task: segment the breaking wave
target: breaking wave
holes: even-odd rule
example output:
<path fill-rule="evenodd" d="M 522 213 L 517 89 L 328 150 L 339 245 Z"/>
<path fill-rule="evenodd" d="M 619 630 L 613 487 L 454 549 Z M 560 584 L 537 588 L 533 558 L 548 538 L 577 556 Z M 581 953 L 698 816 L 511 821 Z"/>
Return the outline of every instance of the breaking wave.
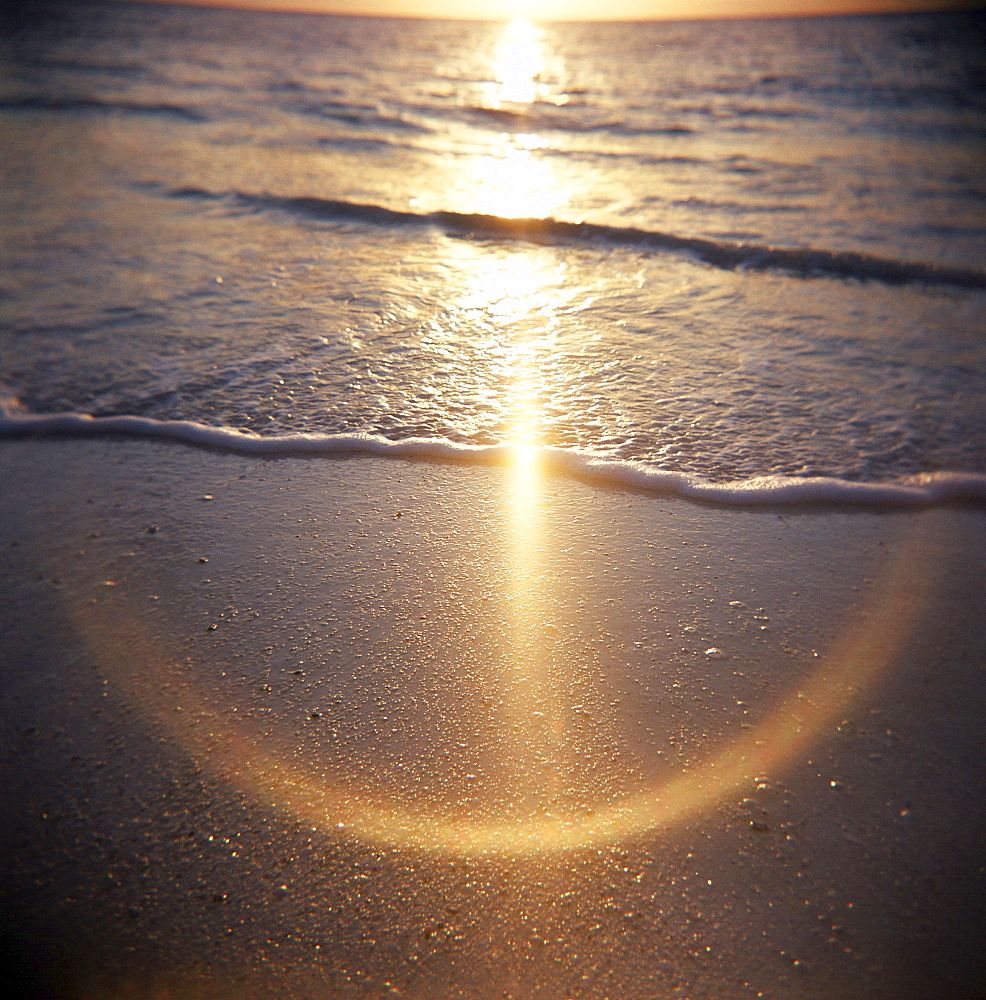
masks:
<path fill-rule="evenodd" d="M 986 290 L 986 271 L 929 263 L 904 261 L 858 253 L 809 248 L 786 248 L 685 236 L 654 230 L 543 218 L 512 218 L 486 214 L 443 211 L 416 213 L 370 204 L 308 196 L 283 196 L 232 191 L 218 194 L 195 186 L 169 190 L 171 198 L 219 200 L 258 210 L 279 210 L 318 221 L 353 220 L 378 226 L 435 226 L 459 234 L 541 242 L 555 240 L 584 243 L 596 242 L 685 254 L 720 269 L 776 270 L 802 277 L 833 277 L 897 285 L 913 283 L 950 286 Z"/>

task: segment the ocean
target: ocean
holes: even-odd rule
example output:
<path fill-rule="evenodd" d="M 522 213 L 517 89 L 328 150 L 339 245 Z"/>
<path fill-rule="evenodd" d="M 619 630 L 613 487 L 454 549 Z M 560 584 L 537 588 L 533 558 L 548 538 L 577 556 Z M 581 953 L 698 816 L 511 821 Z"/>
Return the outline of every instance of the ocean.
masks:
<path fill-rule="evenodd" d="M 205 425 L 214 444 L 243 447 L 244 432 L 292 448 L 299 435 L 318 436 L 324 448 L 359 447 L 362 439 L 484 449 L 511 442 L 555 448 L 569 464 L 608 462 L 704 487 L 821 478 L 855 484 L 947 483 L 946 492 L 982 496 L 986 458 L 984 307 L 986 300 L 986 21 L 977 13 L 714 22 L 546 25 L 315 16 L 108 2 L 41 4 L 6 32 L 0 98 L 3 133 L 2 389 L 6 414 L 75 414 L 159 422 Z"/>

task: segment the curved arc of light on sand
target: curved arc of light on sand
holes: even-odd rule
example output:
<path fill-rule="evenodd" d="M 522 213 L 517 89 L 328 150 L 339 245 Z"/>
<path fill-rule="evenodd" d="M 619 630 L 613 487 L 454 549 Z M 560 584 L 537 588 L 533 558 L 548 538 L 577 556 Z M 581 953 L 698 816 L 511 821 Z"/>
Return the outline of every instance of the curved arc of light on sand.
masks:
<path fill-rule="evenodd" d="M 115 607 L 109 623 L 95 605 L 76 606 L 73 616 L 76 624 L 114 679 L 155 719 L 166 724 L 201 765 L 285 815 L 326 833 L 390 847 L 461 857 L 512 857 L 598 847 L 668 829 L 768 774 L 777 772 L 824 732 L 893 663 L 919 625 L 924 597 L 931 587 L 930 543 L 923 531 L 914 530 L 856 624 L 823 658 L 820 666 L 747 733 L 703 761 L 628 798 L 585 815 L 537 816 L 514 822 L 477 821 L 416 812 L 394 802 L 374 800 L 340 782 L 326 786 L 298 767 L 267 753 L 243 728 L 225 722 L 175 669 L 158 644 L 143 633 L 136 615 L 122 622 Z M 126 647 L 113 639 L 126 634 Z"/>

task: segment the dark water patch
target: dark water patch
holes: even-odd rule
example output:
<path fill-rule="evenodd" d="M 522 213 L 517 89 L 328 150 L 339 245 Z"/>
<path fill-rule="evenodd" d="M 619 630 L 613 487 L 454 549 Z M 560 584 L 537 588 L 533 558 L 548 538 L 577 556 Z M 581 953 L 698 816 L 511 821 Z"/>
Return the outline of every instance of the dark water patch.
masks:
<path fill-rule="evenodd" d="M 323 149 L 344 150 L 352 152 L 374 152 L 404 150 L 415 150 L 416 146 L 406 143 L 401 143 L 382 138 L 355 136 L 332 135 L 316 138 L 312 144 Z"/>
<path fill-rule="evenodd" d="M 658 126 L 636 126 L 623 122 L 613 121 L 595 125 L 586 126 L 585 131 L 603 131 L 622 136 L 685 136 L 695 134 L 696 129 L 682 124 L 673 124 Z"/>
<path fill-rule="evenodd" d="M 431 132 L 428 127 L 399 115 L 389 114 L 374 106 L 349 104 L 344 102 L 319 101 L 299 104 L 294 107 L 295 112 L 311 117 L 339 122 L 346 125 L 363 128 L 368 127 L 417 132 L 424 134 Z"/>
<path fill-rule="evenodd" d="M 942 221 L 940 222 L 929 222 L 922 224 L 919 228 L 919 232 L 938 236 L 982 239 L 986 234 L 986 230 L 981 226 Z"/>
<path fill-rule="evenodd" d="M 734 214 L 768 214 L 801 213 L 807 211 L 807 206 L 795 203 L 748 204 L 732 201 L 717 200 L 698 196 L 689 196 L 668 201 L 665 203 L 674 206 L 687 208 L 724 210 Z M 645 201 L 664 202 L 664 199 L 655 197 L 651 199 L 641 199 Z"/>
<path fill-rule="evenodd" d="M 473 106 L 469 110 L 480 116 L 488 118 L 494 121 L 510 124 L 523 121 L 525 122 L 533 117 L 532 111 L 527 109 L 521 110 L 502 108 L 496 108 L 481 106 Z"/>
<path fill-rule="evenodd" d="M 79 60 L 49 57 L 41 57 L 33 60 L 32 67 L 46 71 L 50 70 L 85 73 L 124 78 L 130 78 L 148 75 L 148 68 L 135 64 L 122 64 L 103 62 L 90 62 Z"/>
<path fill-rule="evenodd" d="M 85 97 L 68 97 L 26 96 L 0 100 L 0 110 L 25 110 L 30 111 L 77 112 L 119 114 L 117 113 L 172 117 L 189 122 L 202 123 L 210 119 L 199 110 L 182 105 L 163 103 L 147 103 L 124 101 L 110 101 Z"/>
<path fill-rule="evenodd" d="M 756 105 L 735 106 L 728 109 L 730 115 L 742 118 L 787 119 L 795 119 L 812 120 L 817 119 L 818 114 L 808 109 L 799 107 L 781 106 L 773 107 L 768 104 Z"/>
<path fill-rule="evenodd" d="M 602 133 L 627 137 L 664 136 L 682 136 L 694 134 L 695 130 L 689 126 L 674 122 L 665 124 L 637 125 L 624 120 L 579 118 L 574 115 L 585 110 L 581 105 L 558 105 L 546 102 L 537 102 L 517 108 L 490 107 L 483 105 L 473 105 L 462 109 L 472 120 L 491 121 L 501 125 L 522 127 L 526 130 L 561 131 L 572 133 Z"/>
<path fill-rule="evenodd" d="M 267 88 L 268 92 L 275 94 L 279 93 L 296 94 L 300 94 L 309 93 L 311 89 L 308 85 L 300 81 L 292 79 L 273 81 Z"/>
<path fill-rule="evenodd" d="M 648 166 L 719 167 L 718 161 L 688 155 L 654 154 L 602 149 L 571 149 L 546 147 L 538 150 L 539 156 L 559 157 L 569 162 L 577 161 L 582 162 L 617 161 L 621 164 L 632 164 Z M 755 168 L 749 172 L 759 172 Z"/>

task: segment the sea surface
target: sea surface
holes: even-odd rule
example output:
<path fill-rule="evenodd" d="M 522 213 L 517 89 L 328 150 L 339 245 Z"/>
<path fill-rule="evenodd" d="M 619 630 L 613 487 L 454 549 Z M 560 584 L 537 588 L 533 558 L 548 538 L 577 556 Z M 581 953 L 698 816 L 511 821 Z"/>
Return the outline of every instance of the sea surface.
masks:
<path fill-rule="evenodd" d="M 544 445 L 560 464 L 583 463 L 710 489 L 828 479 L 859 495 L 902 484 L 952 494 L 986 496 L 986 17 L 983 13 L 631 24 L 430 21 L 250 12 L 108 1 L 34 4 L 6 27 L 0 59 L 0 126 L 2 130 L 0 352 L 3 433 L 111 430 L 203 439 L 239 450 L 401 448 L 489 457 L 500 445 Z M 57 413 L 119 418 L 114 422 L 34 420 Z"/>

